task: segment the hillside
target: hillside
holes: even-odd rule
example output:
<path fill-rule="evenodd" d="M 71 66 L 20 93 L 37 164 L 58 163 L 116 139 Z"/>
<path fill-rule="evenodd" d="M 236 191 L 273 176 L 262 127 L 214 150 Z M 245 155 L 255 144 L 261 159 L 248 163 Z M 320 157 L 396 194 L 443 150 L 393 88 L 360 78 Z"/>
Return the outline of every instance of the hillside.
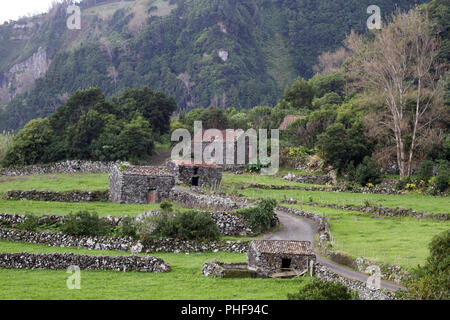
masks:
<path fill-rule="evenodd" d="M 0 105 L 0 130 L 22 128 L 29 119 L 51 115 L 75 90 L 98 86 L 108 97 L 117 96 L 124 88 L 136 88 L 145 85 L 173 96 L 179 107 L 185 109 L 210 106 L 247 108 L 257 105 L 273 105 L 281 97 L 285 87 L 298 76 L 310 78 L 318 57 L 322 52 L 335 50 L 352 28 L 360 32 L 366 32 L 367 8 L 372 2 L 368 0 L 250 0 L 246 1 L 228 0 L 138 0 L 134 1 L 86 0 L 81 3 L 82 30 L 69 30 L 66 26 L 66 5 L 57 5 L 49 13 L 0 25 Z M 384 15 L 389 15 L 397 5 L 406 8 L 425 1 L 399 0 L 381 0 L 377 2 Z"/>

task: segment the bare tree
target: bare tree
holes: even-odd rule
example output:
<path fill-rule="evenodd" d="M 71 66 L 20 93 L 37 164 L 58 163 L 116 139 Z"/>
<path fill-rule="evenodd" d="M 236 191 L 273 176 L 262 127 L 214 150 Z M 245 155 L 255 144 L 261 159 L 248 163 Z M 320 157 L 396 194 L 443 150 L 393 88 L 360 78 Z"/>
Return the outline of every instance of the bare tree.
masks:
<path fill-rule="evenodd" d="M 366 40 L 352 32 L 345 42 L 353 54 L 350 58 L 349 70 L 356 86 L 362 89 L 374 91 L 383 100 L 383 107 L 378 110 L 381 114 L 379 123 L 388 128 L 395 140 L 397 162 L 401 177 L 411 175 L 413 159 L 420 139 L 424 137 L 430 130 L 431 124 L 439 117 L 440 91 L 437 85 L 442 69 L 438 57 L 440 46 L 439 40 L 433 35 L 427 12 L 421 12 L 417 10 L 406 12 L 398 11 L 392 18 L 391 23 L 381 30 L 375 31 L 373 40 Z"/>

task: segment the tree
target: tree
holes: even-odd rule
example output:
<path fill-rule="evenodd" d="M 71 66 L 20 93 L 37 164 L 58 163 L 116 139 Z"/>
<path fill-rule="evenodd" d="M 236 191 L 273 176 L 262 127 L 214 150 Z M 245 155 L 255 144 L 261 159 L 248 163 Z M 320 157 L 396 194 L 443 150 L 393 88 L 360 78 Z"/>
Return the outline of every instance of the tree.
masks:
<path fill-rule="evenodd" d="M 48 119 L 35 119 L 37 120 L 32 120 L 14 137 L 11 145 L 8 149 L 2 162 L 2 165 L 6 167 L 31 165 L 39 162 L 44 155 L 44 149 L 49 144 L 52 139 L 53 132 Z"/>
<path fill-rule="evenodd" d="M 288 88 L 285 92 L 284 99 L 290 104 L 292 108 L 296 109 L 307 108 L 311 107 L 312 101 L 315 95 L 315 91 L 313 87 L 306 81 L 302 78 L 297 78 L 291 88 Z"/>
<path fill-rule="evenodd" d="M 394 137 L 396 145 L 396 156 L 401 178 L 411 174 L 413 158 L 420 139 L 427 134 L 432 123 L 439 117 L 440 97 L 440 90 L 436 86 L 440 75 L 441 67 L 438 57 L 440 50 L 440 43 L 432 34 L 430 21 L 426 12 L 412 10 L 408 12 L 399 11 L 392 18 L 392 22 L 383 29 L 373 33 L 374 40 L 365 41 L 354 33 L 348 37 L 346 43 L 353 53 L 350 59 L 349 69 L 357 87 L 374 91 L 383 101 L 382 116 L 380 124 L 388 128 Z"/>
<path fill-rule="evenodd" d="M 121 148 L 122 152 L 126 155 L 127 160 L 137 162 L 145 159 L 152 155 L 153 151 L 154 145 L 152 137 L 152 131 L 150 127 L 149 122 L 145 120 L 142 116 L 138 114 L 130 123 L 126 124 L 119 136 L 119 140 L 121 144 Z"/>

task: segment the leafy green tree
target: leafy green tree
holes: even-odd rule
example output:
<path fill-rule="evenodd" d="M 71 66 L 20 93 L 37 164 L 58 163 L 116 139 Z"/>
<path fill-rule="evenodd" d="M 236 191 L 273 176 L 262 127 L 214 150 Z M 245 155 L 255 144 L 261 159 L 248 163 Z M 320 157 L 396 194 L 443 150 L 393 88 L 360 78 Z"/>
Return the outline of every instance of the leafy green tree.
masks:
<path fill-rule="evenodd" d="M 312 101 L 315 95 L 315 91 L 314 87 L 305 80 L 301 78 L 297 78 L 292 86 L 286 90 L 284 96 L 284 100 L 290 104 L 292 108 L 297 109 L 306 108 L 310 108 L 312 104 Z"/>
<path fill-rule="evenodd" d="M 324 96 L 325 94 L 330 93 L 335 93 L 341 97 L 345 96 L 345 84 L 346 84 L 344 75 L 339 73 L 332 73 L 334 74 L 321 75 L 317 75 L 310 79 L 309 83 L 315 88 L 316 96 L 320 98 Z"/>
<path fill-rule="evenodd" d="M 32 120 L 13 138 L 12 143 L 9 147 L 2 162 L 3 166 L 7 167 L 16 166 L 23 166 L 38 163 L 43 158 L 45 149 L 52 139 L 53 132 L 48 119 L 35 119 L 37 120 Z"/>
<path fill-rule="evenodd" d="M 135 162 L 146 159 L 153 154 L 154 145 L 152 133 L 152 129 L 150 127 L 149 122 L 145 120 L 142 116 L 138 115 L 131 122 L 125 125 L 119 136 L 119 140 L 121 144 L 121 149 L 124 154 L 126 154 L 126 159 Z"/>
<path fill-rule="evenodd" d="M 356 164 L 360 164 L 364 157 L 370 154 L 370 147 L 364 135 L 361 123 L 356 123 L 351 128 L 347 128 L 341 123 L 337 123 L 327 128 L 327 129 L 324 133 L 318 136 L 317 147 L 320 153 L 327 162 L 336 168 L 342 170 L 352 161 Z"/>
<path fill-rule="evenodd" d="M 378 184 L 381 180 L 381 175 L 380 166 L 368 156 L 366 156 L 361 164 L 356 168 L 355 177 L 356 181 L 363 186 L 369 183 Z"/>

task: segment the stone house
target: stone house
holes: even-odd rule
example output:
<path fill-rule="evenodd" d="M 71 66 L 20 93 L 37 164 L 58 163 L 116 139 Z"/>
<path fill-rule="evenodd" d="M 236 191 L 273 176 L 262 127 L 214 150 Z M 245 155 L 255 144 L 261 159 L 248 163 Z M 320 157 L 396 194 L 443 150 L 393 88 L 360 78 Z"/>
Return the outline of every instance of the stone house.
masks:
<path fill-rule="evenodd" d="M 205 163 L 197 164 L 192 161 L 170 160 L 167 165 L 169 171 L 175 178 L 177 182 L 182 183 L 189 186 L 202 186 L 219 187 L 221 183 L 222 177 L 222 168 L 213 163 Z"/>
<path fill-rule="evenodd" d="M 250 144 L 250 140 L 244 131 L 234 130 L 227 132 L 227 130 L 220 130 L 220 135 L 218 138 L 223 144 L 222 156 L 220 161 L 214 161 L 214 158 L 204 158 L 204 162 L 216 162 L 216 164 L 226 170 L 230 170 L 242 168 L 245 168 L 249 161 L 257 155 L 256 151 Z M 198 131 L 194 136 L 191 142 L 192 154 L 196 148 L 197 148 L 202 150 L 202 154 L 204 154 L 205 148 L 215 141 L 216 136 L 208 140 L 205 136 L 205 130 L 202 131 Z M 238 154 L 244 153 L 243 157 L 244 163 L 238 163 Z M 243 149 L 239 148 L 240 144 L 243 145 Z M 215 153 L 213 153 L 211 157 L 215 157 Z"/>
<path fill-rule="evenodd" d="M 270 274 L 271 273 L 280 273 L 284 271 L 289 271 L 293 270 L 302 272 L 308 270 L 311 261 L 315 262 L 315 255 L 311 243 L 307 241 L 287 241 L 283 240 L 279 241 L 271 240 L 256 240 L 251 242 L 247 255 L 248 269 L 262 273 Z"/>
<path fill-rule="evenodd" d="M 132 204 L 139 204 L 158 203 L 168 198 L 169 194 L 175 183 L 175 178 L 166 169 L 158 167 L 142 166 L 120 166 L 116 165 L 111 169 L 109 177 L 109 192 L 110 201 L 117 203 Z"/>

